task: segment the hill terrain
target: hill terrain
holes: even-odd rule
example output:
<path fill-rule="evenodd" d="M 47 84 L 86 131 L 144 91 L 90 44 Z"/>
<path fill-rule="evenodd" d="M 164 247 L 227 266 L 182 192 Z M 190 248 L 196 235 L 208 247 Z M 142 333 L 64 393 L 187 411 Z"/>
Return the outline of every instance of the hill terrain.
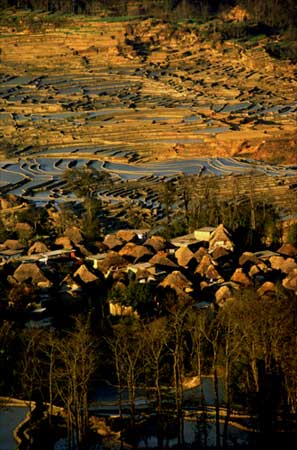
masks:
<path fill-rule="evenodd" d="M 48 14 L 33 14 L 30 30 L 20 13 L 16 13 L 15 27 L 2 20 L 0 48 L 1 56 L 1 83 L 0 98 L 1 116 L 0 137 L 3 156 L 20 156 L 36 154 L 50 155 L 63 153 L 64 158 L 75 150 L 75 157 L 82 155 L 97 158 L 100 151 L 108 151 L 108 157 L 122 157 L 126 160 L 158 160 L 171 158 L 210 157 L 224 156 L 249 157 L 275 163 L 296 164 L 296 127 L 297 93 L 296 66 L 290 61 L 278 60 L 269 55 L 265 48 L 273 38 L 261 35 L 248 39 L 223 39 L 219 30 L 224 22 L 219 18 L 203 24 L 185 21 L 175 24 L 156 19 L 113 21 L 96 17 L 70 16 L 56 24 Z"/>
<path fill-rule="evenodd" d="M 0 395 L 13 395 L 39 405 L 19 429 L 35 448 L 47 448 L 60 437 L 82 448 L 113 446 L 140 448 L 156 437 L 161 449 L 169 446 L 172 438 L 179 449 L 187 447 L 211 448 L 263 448 L 273 442 L 287 449 L 296 433 L 296 415 L 297 171 L 296 163 L 297 67 L 292 60 L 278 60 L 271 56 L 281 37 L 251 23 L 242 23 L 238 15 L 211 17 L 209 21 L 98 17 L 22 11 L 15 9 L 0 16 L 0 343 Z M 116 403 L 107 402 L 106 392 L 115 385 L 120 387 Z M 186 426 L 195 423 L 195 436 L 188 440 Z M 205 377 L 211 386 L 212 400 L 206 401 Z M 59 405 L 59 419 L 53 417 L 53 403 Z M 105 391 L 103 404 L 97 392 Z"/>

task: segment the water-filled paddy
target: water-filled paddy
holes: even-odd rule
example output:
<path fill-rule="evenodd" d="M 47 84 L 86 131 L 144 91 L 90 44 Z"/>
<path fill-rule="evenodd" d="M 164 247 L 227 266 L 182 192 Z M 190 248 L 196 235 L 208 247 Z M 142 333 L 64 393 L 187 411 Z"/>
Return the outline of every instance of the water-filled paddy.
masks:
<path fill-rule="evenodd" d="M 122 157 L 126 154 L 118 150 L 107 151 L 96 149 L 98 159 L 80 158 L 46 157 L 21 159 L 13 163 L 6 161 L 0 162 L 0 177 L 2 189 L 6 186 L 6 191 L 40 201 L 46 201 L 54 196 L 58 200 L 62 201 L 69 198 L 69 193 L 58 192 L 53 192 L 51 184 L 60 180 L 64 171 L 70 169 L 90 167 L 96 170 L 103 170 L 120 180 L 139 180 L 144 177 L 154 177 L 155 184 L 162 179 L 170 179 L 179 174 L 191 175 L 195 174 L 204 175 L 214 174 L 220 176 L 232 174 L 245 174 L 251 172 L 264 173 L 271 176 L 288 176 L 297 174 L 297 166 L 275 166 L 246 159 L 226 158 L 208 158 L 174 159 L 137 164 L 117 162 L 108 160 L 111 155 Z M 81 149 L 76 148 L 71 151 L 83 153 Z"/>

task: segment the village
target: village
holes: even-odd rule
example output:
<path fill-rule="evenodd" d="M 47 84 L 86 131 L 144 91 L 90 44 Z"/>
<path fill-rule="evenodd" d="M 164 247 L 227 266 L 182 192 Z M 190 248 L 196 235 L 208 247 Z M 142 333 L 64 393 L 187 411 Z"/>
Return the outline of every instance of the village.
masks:
<path fill-rule="evenodd" d="M 297 213 L 296 116 L 297 31 L 296 6 L 292 1 L 221 0 L 83 1 L 0 1 L 0 356 L 0 450 L 56 450 L 206 448 L 236 449 L 295 448 L 297 397 L 296 373 Z"/>
<path fill-rule="evenodd" d="M 176 421 L 176 438 L 181 444 L 187 437 L 193 442 L 193 427 L 184 435 L 183 427 L 192 423 L 188 411 L 190 407 L 199 415 L 205 406 L 195 391 L 210 379 L 207 391 L 213 392 L 204 420 L 211 420 L 213 404 L 217 405 L 215 420 L 225 422 L 225 431 L 209 431 L 204 439 L 215 439 L 218 446 L 222 439 L 229 445 L 230 439 L 239 442 L 244 433 L 244 443 L 256 448 L 262 438 L 253 412 L 249 413 L 248 402 L 241 397 L 234 411 L 230 409 L 237 394 L 228 393 L 231 374 L 223 368 L 224 354 L 218 359 L 207 347 L 206 342 L 223 350 L 227 344 L 239 359 L 230 358 L 230 367 L 237 364 L 242 372 L 237 383 L 245 376 L 245 351 L 249 354 L 251 369 L 254 361 L 247 339 L 257 346 L 260 357 L 274 334 L 275 327 L 283 327 L 279 341 L 271 351 L 271 355 L 278 355 L 284 338 L 289 340 L 288 353 L 280 358 L 281 364 L 289 364 L 285 370 L 289 400 L 294 405 L 291 365 L 291 344 L 297 288 L 297 246 L 293 244 L 295 225 L 293 220 L 276 247 L 268 238 L 257 248 L 243 245 L 246 236 L 233 236 L 223 224 L 200 227 L 187 234 L 169 238 L 154 233 L 148 228 L 124 228 L 105 233 L 93 241 L 85 237 L 78 219 L 57 232 L 63 211 L 55 212 L 51 232 L 40 234 L 40 208 L 28 204 L 27 200 L 7 194 L 1 197 L 1 216 L 5 223 L 14 224 L 10 234 L 2 229 L 0 246 L 1 300 L 1 359 L 4 374 L 2 392 L 17 392 L 19 382 L 23 387 L 18 396 L 35 406 L 16 433 L 20 445 L 27 445 L 22 429 L 39 445 L 51 429 L 53 440 L 65 435 L 63 424 L 68 415 L 66 399 L 75 393 L 79 400 L 70 417 L 84 413 L 91 419 L 85 422 L 84 434 L 90 428 L 103 447 L 112 441 L 118 449 L 123 441 L 137 448 L 149 433 L 161 433 L 156 423 L 149 425 L 156 410 L 163 415 L 165 429 Z M 116 395 L 111 403 L 99 401 L 87 402 L 106 381 L 116 386 L 124 385 L 128 398 L 125 404 L 118 392 L 120 415 L 125 413 L 130 420 L 119 426 Z M 78 385 L 74 384 L 65 398 L 59 394 L 61 388 L 65 389 L 65 379 L 73 377 L 72 357 L 84 362 L 75 369 Z M 21 210 L 31 208 L 31 223 L 16 221 Z M 93 347 L 106 342 L 109 346 L 98 351 L 106 355 L 103 367 Z M 261 389 L 257 368 L 251 377 L 253 389 Z M 71 426 L 72 418 L 66 434 L 76 440 L 80 429 Z M 55 355 L 50 380 L 46 369 L 50 353 Z M 140 404 L 136 392 L 140 387 L 149 393 Z M 180 335 L 191 342 L 192 352 L 179 343 Z M 285 426 L 290 417 L 283 413 L 275 427 Z M 57 389 L 55 405 L 47 407 L 45 401 L 52 401 L 51 389 Z M 235 327 L 224 337 L 223 331 L 228 325 L 229 316 Z M 13 348 L 18 357 L 7 366 L 4 361 L 11 360 Z M 160 353 L 155 363 L 149 362 L 152 354 L 156 358 L 156 347 Z M 165 375 L 163 364 L 168 360 L 170 371 Z M 41 413 L 37 407 L 39 396 L 43 399 Z M 147 378 L 146 367 L 151 365 L 152 374 Z M 218 395 L 216 383 L 220 384 L 222 392 Z M 244 340 L 238 351 L 237 332 L 239 341 Z M 84 319 L 90 320 L 87 331 Z M 267 335 L 262 344 L 262 332 Z M 21 380 L 14 379 L 17 372 Z M 19 348 L 14 347 L 20 338 Z M 173 383 L 172 376 L 179 377 Z"/>
<path fill-rule="evenodd" d="M 264 246 L 254 251 L 238 251 L 228 230 L 221 224 L 216 227 L 202 227 L 188 234 L 170 239 L 152 234 L 150 229 L 122 229 L 102 236 L 101 240 L 89 242 L 85 239 L 79 227 L 74 225 L 67 227 L 61 235 L 55 236 L 53 240 L 48 236 L 43 240 L 34 235 L 32 226 L 28 223 L 16 223 L 15 229 L 21 239 L 7 239 L 0 244 L 2 292 L 1 301 L 2 314 L 11 314 L 15 312 L 35 319 L 28 322 L 32 326 L 51 326 L 52 312 L 59 315 L 63 311 L 68 314 L 88 304 L 88 297 L 97 298 L 98 303 L 108 301 L 107 310 L 110 315 L 139 315 L 142 305 L 137 305 L 137 298 L 133 304 L 127 304 L 127 298 L 120 295 L 132 283 L 150 285 L 150 290 L 151 314 L 161 315 L 162 303 L 166 290 L 173 290 L 178 300 L 202 308 L 213 306 L 222 307 L 243 288 L 252 287 L 261 297 L 278 295 L 279 289 L 284 289 L 296 294 L 297 288 L 297 248 L 288 242 L 284 242 L 274 251 Z M 10 205 L 13 198 L 10 194 L 10 200 L 1 198 L 2 213 Z M 23 291 L 21 296 L 18 286 L 22 287 Z M 109 292 L 118 293 L 110 297 Z"/>

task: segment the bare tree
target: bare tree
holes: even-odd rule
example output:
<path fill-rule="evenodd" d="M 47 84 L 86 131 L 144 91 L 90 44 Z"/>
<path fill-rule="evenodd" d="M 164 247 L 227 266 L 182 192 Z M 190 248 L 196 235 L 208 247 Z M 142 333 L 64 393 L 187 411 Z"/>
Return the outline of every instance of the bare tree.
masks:
<path fill-rule="evenodd" d="M 38 397 L 42 396 L 43 388 L 43 377 L 40 356 L 40 341 L 42 333 L 42 330 L 33 329 L 31 330 L 26 330 L 23 334 L 23 343 L 24 347 L 23 356 L 21 363 L 21 378 L 22 390 L 26 400 L 28 401 L 30 414 L 32 411 L 32 402 L 42 400 Z"/>
<path fill-rule="evenodd" d="M 218 314 L 218 321 L 222 330 L 221 337 L 221 344 L 223 348 L 224 376 L 224 390 L 226 405 L 226 413 L 224 422 L 223 441 L 223 448 L 227 447 L 228 429 L 231 411 L 232 401 L 231 376 L 235 365 L 240 356 L 244 344 L 245 336 L 240 334 L 239 329 L 239 324 L 233 321 L 232 314 L 232 307 L 234 303 L 229 303 L 226 308 L 221 309 Z"/>
<path fill-rule="evenodd" d="M 173 360 L 173 383 L 175 395 L 175 408 L 177 423 L 177 439 L 179 447 L 184 444 L 184 428 L 183 405 L 184 400 L 183 397 L 183 387 L 184 365 L 184 357 L 185 345 L 184 338 L 188 309 L 187 305 L 181 304 L 170 310 L 169 321 L 172 340 L 171 345 L 171 349 Z"/>
<path fill-rule="evenodd" d="M 145 355 L 146 365 L 153 375 L 156 394 L 156 408 L 159 415 L 162 415 L 162 393 L 161 384 L 163 360 L 168 352 L 167 348 L 169 336 L 168 325 L 166 318 L 160 318 L 144 326 L 144 339 L 146 343 L 145 350 Z"/>
<path fill-rule="evenodd" d="M 218 321 L 217 316 L 214 311 L 204 315 L 205 321 L 200 322 L 201 331 L 203 334 L 206 340 L 210 345 L 211 350 L 212 354 L 212 367 L 214 379 L 215 402 L 216 420 L 216 448 L 220 448 L 221 444 L 220 433 L 220 407 L 219 388 L 218 365 L 218 361 L 220 337 L 220 325 Z"/>
<path fill-rule="evenodd" d="M 117 378 L 119 386 L 119 393 L 120 413 L 122 416 L 122 390 L 127 387 L 132 431 L 135 427 L 136 407 L 136 389 L 143 374 L 143 370 L 144 366 L 143 361 L 143 345 L 144 347 L 143 334 L 141 324 L 137 321 L 126 321 L 124 318 L 122 321 L 113 327 L 113 337 L 107 339 L 112 352 L 115 365 Z"/>
<path fill-rule="evenodd" d="M 67 415 L 68 442 L 71 449 L 76 446 L 81 447 L 88 429 L 88 391 L 91 377 L 95 369 L 95 347 L 93 339 L 89 330 L 89 324 L 80 318 L 77 319 L 74 331 L 67 333 L 65 337 L 56 342 L 57 363 L 55 373 L 55 377 L 59 396 L 64 405 Z"/>

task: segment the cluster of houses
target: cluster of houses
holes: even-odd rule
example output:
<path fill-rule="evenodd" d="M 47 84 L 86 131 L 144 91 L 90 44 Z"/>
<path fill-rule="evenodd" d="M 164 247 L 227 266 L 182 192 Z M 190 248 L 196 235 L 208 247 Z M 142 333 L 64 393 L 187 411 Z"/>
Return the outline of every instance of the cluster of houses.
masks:
<path fill-rule="evenodd" d="M 227 301 L 234 298 L 241 288 L 253 287 L 259 296 L 275 295 L 281 283 L 282 288 L 297 294 L 297 248 L 285 242 L 276 252 L 267 250 L 238 253 L 230 234 L 222 223 L 217 227 L 209 227 L 201 228 L 187 235 L 168 240 L 161 236 L 151 235 L 150 230 L 139 230 L 125 229 L 107 235 L 99 242 L 89 245 L 84 240 L 79 229 L 73 226 L 65 230 L 63 236 L 56 238 L 51 245 L 36 240 L 29 248 L 17 240 L 7 240 L 0 244 L 1 273 L 5 278 L 6 291 L 22 282 L 33 287 L 38 300 L 25 306 L 38 318 L 38 313 L 44 317 L 48 315 L 48 306 L 52 298 L 58 299 L 64 304 L 73 305 L 90 292 L 100 298 L 106 290 L 114 288 L 125 289 L 131 280 L 140 284 L 150 283 L 159 293 L 169 289 L 175 293 L 177 300 L 193 304 L 199 309 L 215 304 L 222 308 Z M 118 303 L 114 297 L 108 304 L 110 315 L 138 314 L 132 307 Z M 9 295 L 9 302 L 1 301 L 1 308 L 13 310 L 16 299 Z"/>

